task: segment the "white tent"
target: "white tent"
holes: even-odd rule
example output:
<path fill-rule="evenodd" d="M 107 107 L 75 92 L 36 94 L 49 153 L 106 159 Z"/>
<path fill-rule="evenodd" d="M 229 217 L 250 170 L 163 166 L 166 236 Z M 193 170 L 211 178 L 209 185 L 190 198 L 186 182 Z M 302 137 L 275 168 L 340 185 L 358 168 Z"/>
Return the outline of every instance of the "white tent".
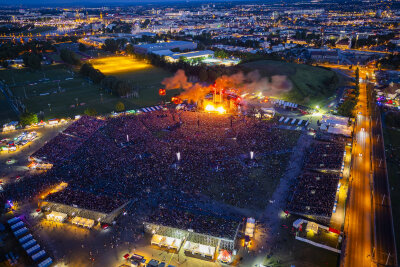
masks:
<path fill-rule="evenodd" d="M 61 222 L 65 221 L 66 217 L 67 219 L 67 214 L 59 212 L 53 211 L 51 213 L 46 215 L 46 217 L 47 219 L 52 221 Z"/>
<path fill-rule="evenodd" d="M 213 258 L 216 250 L 216 248 L 214 247 L 201 244 L 188 241 L 186 241 L 183 248 L 187 252 L 189 252 L 193 254 L 197 254 L 202 256 L 205 257 Z"/>

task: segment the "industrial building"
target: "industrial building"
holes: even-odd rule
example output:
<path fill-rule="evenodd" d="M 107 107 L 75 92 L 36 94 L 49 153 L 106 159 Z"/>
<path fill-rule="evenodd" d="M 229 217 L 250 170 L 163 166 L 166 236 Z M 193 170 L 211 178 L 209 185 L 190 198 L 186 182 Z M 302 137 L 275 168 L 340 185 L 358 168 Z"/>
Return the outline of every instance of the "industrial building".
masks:
<path fill-rule="evenodd" d="M 206 58 L 213 57 L 214 55 L 214 51 L 208 50 L 205 50 L 201 51 L 194 51 L 183 53 L 173 53 L 175 54 L 165 56 L 166 60 L 170 62 L 175 62 L 179 61 L 180 58 L 184 58 L 186 60 L 190 60 L 198 58 Z"/>
<path fill-rule="evenodd" d="M 197 43 L 185 41 L 169 41 L 171 42 L 166 42 L 156 43 L 146 44 L 136 45 L 135 44 L 134 49 L 136 53 L 145 54 L 151 53 L 155 51 L 164 50 L 178 49 L 183 50 L 193 50 L 197 48 Z"/>

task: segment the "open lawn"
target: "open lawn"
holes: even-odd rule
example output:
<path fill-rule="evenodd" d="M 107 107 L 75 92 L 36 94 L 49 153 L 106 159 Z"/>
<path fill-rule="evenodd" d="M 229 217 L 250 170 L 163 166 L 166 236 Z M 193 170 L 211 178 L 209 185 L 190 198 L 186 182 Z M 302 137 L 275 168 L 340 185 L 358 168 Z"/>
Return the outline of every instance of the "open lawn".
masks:
<path fill-rule="evenodd" d="M 278 232 L 279 237 L 279 241 L 275 249 L 271 250 L 271 254 L 264 259 L 264 264 L 268 266 L 277 266 L 281 267 L 286 266 L 297 266 L 301 267 L 316 266 L 320 266 L 333 267 L 338 266 L 339 254 L 329 251 L 295 239 L 294 234 L 291 232 L 292 224 L 298 217 L 294 216 L 289 216 L 288 218 L 284 218 L 280 221 L 281 225 Z"/>
<path fill-rule="evenodd" d="M 140 106 L 149 106 L 157 104 L 161 99 L 158 94 L 158 90 L 163 87 L 161 83 L 164 78 L 172 76 L 173 74 L 160 68 L 152 66 L 144 61 L 125 56 L 113 56 L 102 58 L 94 59 L 90 61 L 94 68 L 98 69 L 106 75 L 114 76 L 122 80 L 131 81 L 135 87 L 139 88 L 139 93 L 140 97 L 138 98 L 122 99 L 126 106 L 131 106 L 135 107 Z M 162 100 L 169 100 L 170 98 L 175 92 L 172 89 Z"/>
<path fill-rule="evenodd" d="M 302 64 L 289 63 L 281 61 L 265 60 L 259 60 L 261 61 L 249 62 L 242 65 L 250 69 L 257 69 L 262 76 L 285 75 L 289 78 L 293 86 L 290 92 L 281 96 L 289 101 L 293 101 L 302 104 L 313 105 L 316 103 L 320 104 L 320 103 L 336 93 L 336 89 L 340 86 L 340 80 L 336 72 L 320 67 L 316 67 Z"/>
<path fill-rule="evenodd" d="M 7 102 L 5 97 L 1 92 L 0 94 L 0 126 L 2 126 L 2 124 L 18 119 L 17 116 L 11 108 Z"/>
<path fill-rule="evenodd" d="M 396 246 L 399 254 L 400 248 L 400 227 L 395 227 L 400 225 L 400 130 L 397 130 L 388 128 L 384 128 L 384 136 L 386 156 L 388 173 L 389 179 L 390 193 L 392 209 L 393 220 L 396 240 Z"/>
<path fill-rule="evenodd" d="M 125 57 L 117 57 L 122 60 L 121 66 L 125 66 L 125 71 L 118 71 L 112 72 L 120 65 L 112 61 L 102 59 L 95 63 L 95 67 L 112 68 L 104 73 L 107 75 L 112 75 L 125 80 L 130 80 L 133 84 L 139 88 L 140 98 L 119 98 L 100 91 L 100 86 L 93 83 L 61 64 L 45 66 L 39 71 L 32 71 L 26 68 L 20 69 L 9 69 L 0 71 L 0 78 L 6 82 L 14 94 L 22 99 L 29 111 L 37 113 L 43 110 L 45 119 L 57 117 L 57 118 L 82 114 L 87 107 L 94 108 L 100 114 L 109 113 L 115 110 L 115 106 L 117 102 L 122 101 L 125 105 L 126 109 L 134 109 L 158 104 L 161 99 L 158 94 L 158 90 L 161 85 L 161 81 L 166 77 L 171 76 L 171 74 L 163 70 L 142 62 L 140 62 L 141 66 L 137 66 L 126 68 L 135 60 Z M 112 67 L 108 64 L 115 64 Z"/>

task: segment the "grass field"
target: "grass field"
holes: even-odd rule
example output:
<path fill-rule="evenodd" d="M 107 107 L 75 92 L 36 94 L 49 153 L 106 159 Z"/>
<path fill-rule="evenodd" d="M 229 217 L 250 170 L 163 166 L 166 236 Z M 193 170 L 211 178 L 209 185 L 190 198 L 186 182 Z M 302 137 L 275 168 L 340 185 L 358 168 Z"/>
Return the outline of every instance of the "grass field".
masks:
<path fill-rule="evenodd" d="M 143 61 L 135 59 L 131 57 L 126 57 L 122 56 L 118 57 L 113 56 L 104 58 L 89 60 L 93 67 L 101 71 L 106 75 L 116 76 L 118 79 L 125 80 L 132 82 L 135 87 L 139 89 L 139 93 L 140 97 L 136 99 L 135 98 L 129 99 L 122 99 L 126 106 L 149 106 L 157 104 L 161 100 L 158 94 L 158 90 L 163 87 L 161 83 L 164 78 L 172 76 L 173 74 L 160 68 L 155 67 Z M 170 98 L 175 92 L 172 89 L 163 99 L 169 100 Z"/>
<path fill-rule="evenodd" d="M 400 227 L 398 227 L 400 224 L 400 130 L 385 128 L 384 131 L 384 137 L 386 154 L 388 174 L 389 178 L 389 183 L 391 198 L 392 211 L 394 227 L 396 242 L 397 252 L 400 253 Z"/>
<path fill-rule="evenodd" d="M 280 241 L 276 249 L 274 249 L 270 256 L 264 259 L 264 264 L 267 266 L 277 266 L 275 267 L 294 266 L 304 267 L 313 266 L 319 266 L 334 267 L 338 266 L 339 254 L 317 247 L 295 239 L 294 235 L 291 232 L 291 227 L 293 223 L 298 217 L 294 216 L 290 216 L 287 218 L 282 218 L 279 224 L 289 226 L 287 227 L 280 227 L 278 233 Z"/>
<path fill-rule="evenodd" d="M 86 80 L 76 76 L 73 72 L 61 65 L 45 66 L 41 71 L 32 72 L 27 69 L 0 71 L 0 79 L 4 79 L 11 89 L 14 95 L 21 98 L 30 112 L 38 113 L 43 110 L 45 119 L 56 117 L 60 117 L 73 116 L 82 113 L 88 106 L 93 107 L 99 112 L 107 112 L 111 111 L 117 101 L 115 97 L 104 95 L 102 104 L 98 86 L 92 84 Z M 76 103 L 80 104 L 76 108 Z"/>
<path fill-rule="evenodd" d="M 17 115 L 16 115 L 7 102 L 5 97 L 1 92 L 0 94 L 0 126 L 1 126 L 5 123 L 18 119 Z"/>
<path fill-rule="evenodd" d="M 161 100 L 157 93 L 161 85 L 161 81 L 166 77 L 171 76 L 171 74 L 163 70 L 141 62 L 144 67 L 137 68 L 133 59 L 123 57 L 118 59 L 128 59 L 125 63 L 126 67 L 131 67 L 123 71 L 109 71 L 104 73 L 107 75 L 112 75 L 124 80 L 130 80 L 139 90 L 140 98 L 120 98 L 100 92 L 100 86 L 92 83 L 61 64 L 48 66 L 43 66 L 42 70 L 38 71 L 31 71 L 25 68 L 21 69 L 10 69 L 0 71 L 0 79 L 4 80 L 9 86 L 14 94 L 22 99 L 29 111 L 37 113 L 43 110 L 45 119 L 57 117 L 70 117 L 78 114 L 82 114 L 87 107 L 94 108 L 100 114 L 109 113 L 114 110 L 117 102 L 122 101 L 125 105 L 126 109 L 132 109 L 155 105 Z M 121 60 L 121 64 L 116 64 L 116 59 L 113 61 L 103 59 L 97 63 L 96 67 L 109 68 L 112 70 L 116 70 L 119 65 L 123 66 L 125 61 Z M 5 111 L 0 110 L 0 113 L 7 112 L 7 108 Z"/>
<path fill-rule="evenodd" d="M 281 61 L 265 60 L 250 62 L 242 65 L 250 69 L 258 69 L 261 75 L 269 77 L 275 75 L 286 75 L 291 81 L 293 86 L 290 92 L 281 96 L 290 101 L 302 104 L 307 104 L 313 106 L 315 103 L 322 104 L 326 99 L 335 94 L 340 82 L 339 78 L 335 72 L 324 68 L 317 67 L 301 64 L 289 63 Z"/>

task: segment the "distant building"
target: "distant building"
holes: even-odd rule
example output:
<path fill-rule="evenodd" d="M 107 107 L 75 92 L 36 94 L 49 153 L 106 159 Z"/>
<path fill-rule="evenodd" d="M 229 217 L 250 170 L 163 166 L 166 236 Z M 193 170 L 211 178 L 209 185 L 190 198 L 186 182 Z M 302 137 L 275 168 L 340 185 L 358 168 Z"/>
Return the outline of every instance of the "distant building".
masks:
<path fill-rule="evenodd" d="M 320 62 L 337 62 L 339 59 L 339 54 L 338 50 L 317 49 L 316 49 L 309 49 L 310 56 L 313 61 Z"/>
<path fill-rule="evenodd" d="M 193 51 L 185 53 L 176 53 L 171 55 L 167 55 L 166 58 L 166 60 L 171 62 L 175 62 L 179 61 L 179 59 L 183 57 L 184 58 L 189 60 L 197 58 L 204 58 L 213 57 L 214 55 L 214 51 L 208 50 L 204 50 L 202 51 Z"/>
<path fill-rule="evenodd" d="M 151 53 L 155 51 L 164 50 L 178 49 L 183 50 L 193 50 L 197 48 L 197 43 L 184 41 L 172 41 L 170 42 L 154 43 L 148 44 L 136 45 L 135 44 L 134 49 L 136 53 L 145 54 Z"/>
<path fill-rule="evenodd" d="M 348 37 L 348 39 L 342 39 L 336 42 L 336 47 L 340 49 L 345 49 L 343 50 L 350 49 L 351 47 L 351 41 Z"/>

